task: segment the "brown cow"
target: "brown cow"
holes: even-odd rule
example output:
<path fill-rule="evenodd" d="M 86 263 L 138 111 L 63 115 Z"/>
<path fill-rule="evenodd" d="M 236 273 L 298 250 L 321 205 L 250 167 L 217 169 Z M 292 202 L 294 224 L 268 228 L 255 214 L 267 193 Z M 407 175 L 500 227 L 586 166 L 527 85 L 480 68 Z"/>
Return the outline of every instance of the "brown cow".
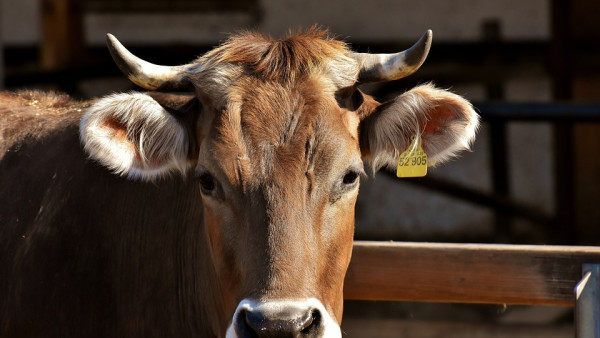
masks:
<path fill-rule="evenodd" d="M 276 40 L 250 33 L 232 36 L 223 45 L 187 65 L 170 67 L 154 65 L 134 57 L 110 34 L 107 43 L 118 66 L 135 83 L 152 92 L 116 94 L 88 102 L 75 102 L 65 96 L 32 92 L 0 95 L 0 244 L 0 337 L 29 337 L 212 337 L 340 337 L 344 276 L 350 260 L 353 241 L 354 209 L 364 162 L 375 172 L 382 167 L 395 167 L 399 154 L 407 148 L 413 135 L 419 136 L 431 162 L 440 163 L 469 146 L 477 128 L 479 118 L 465 99 L 430 85 L 419 86 L 382 105 L 356 88 L 362 83 L 393 80 L 412 74 L 424 61 L 431 42 L 431 31 L 407 51 L 389 55 L 355 53 L 317 28 Z M 189 90 L 193 95 L 164 94 L 172 90 Z"/>

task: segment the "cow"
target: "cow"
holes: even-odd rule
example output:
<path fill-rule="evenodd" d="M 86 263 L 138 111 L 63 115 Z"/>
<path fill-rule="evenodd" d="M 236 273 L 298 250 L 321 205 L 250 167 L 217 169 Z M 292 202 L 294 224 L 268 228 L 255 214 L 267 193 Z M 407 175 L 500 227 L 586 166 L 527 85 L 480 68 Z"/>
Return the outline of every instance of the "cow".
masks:
<path fill-rule="evenodd" d="M 478 127 L 478 115 L 466 99 L 430 84 L 421 84 L 382 104 L 359 89 L 360 84 L 397 80 L 415 72 L 425 60 L 433 38 L 430 30 L 409 49 L 393 54 L 356 53 L 325 30 L 314 27 L 276 39 L 251 32 L 238 33 L 189 64 L 174 66 L 154 65 L 131 54 L 113 35 L 107 35 L 107 46 L 118 67 L 135 84 L 146 90 L 113 94 L 87 101 L 77 101 L 63 94 L 28 91 L 0 94 L 0 337 L 341 337 L 344 277 L 351 258 L 354 227 L 354 208 L 360 181 L 365 172 L 396 167 L 399 155 L 418 137 L 431 164 L 444 162 L 470 146 Z"/>

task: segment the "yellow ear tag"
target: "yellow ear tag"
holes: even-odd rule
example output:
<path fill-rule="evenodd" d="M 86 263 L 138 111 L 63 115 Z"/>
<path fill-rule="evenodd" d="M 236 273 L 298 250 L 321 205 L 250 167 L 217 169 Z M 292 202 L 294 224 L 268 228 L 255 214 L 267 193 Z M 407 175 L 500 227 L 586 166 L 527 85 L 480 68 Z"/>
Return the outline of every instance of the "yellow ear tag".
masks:
<path fill-rule="evenodd" d="M 411 143 L 407 149 L 398 157 L 397 172 L 397 177 L 422 177 L 426 175 L 427 171 L 427 164 L 428 160 L 426 155 L 421 146 L 421 138 L 414 135 L 411 138 Z"/>

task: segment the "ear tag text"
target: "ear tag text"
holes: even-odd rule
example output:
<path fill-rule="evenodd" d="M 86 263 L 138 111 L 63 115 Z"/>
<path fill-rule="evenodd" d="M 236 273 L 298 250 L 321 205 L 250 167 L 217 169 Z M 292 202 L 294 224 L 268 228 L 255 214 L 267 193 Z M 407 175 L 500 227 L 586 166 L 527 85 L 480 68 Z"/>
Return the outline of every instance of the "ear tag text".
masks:
<path fill-rule="evenodd" d="M 422 177 L 426 175 L 427 171 L 427 161 L 428 163 L 427 154 L 423 150 L 421 146 L 421 137 L 413 135 L 411 138 L 411 143 L 407 149 L 398 157 L 397 172 L 397 177 Z"/>

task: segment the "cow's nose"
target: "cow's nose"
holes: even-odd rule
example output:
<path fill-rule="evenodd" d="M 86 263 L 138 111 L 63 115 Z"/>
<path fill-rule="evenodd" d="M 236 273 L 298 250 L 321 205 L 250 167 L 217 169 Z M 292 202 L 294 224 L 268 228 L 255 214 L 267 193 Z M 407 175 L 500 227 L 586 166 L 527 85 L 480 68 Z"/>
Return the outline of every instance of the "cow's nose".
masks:
<path fill-rule="evenodd" d="M 339 325 L 332 317 L 320 301 L 314 298 L 307 299 L 292 299 L 288 300 L 282 299 L 277 300 L 261 301 L 254 299 L 245 299 L 240 302 L 233 316 L 231 324 L 227 329 L 226 338 L 268 337 L 297 337 L 301 338 L 316 337 L 341 338 L 341 333 Z"/>
<path fill-rule="evenodd" d="M 243 311 L 240 315 L 239 320 L 244 319 L 244 323 L 238 323 L 247 326 L 240 331 L 246 331 L 250 337 L 300 337 L 317 336 L 319 331 L 321 315 L 319 310 L 315 308 L 300 308 L 294 305 L 290 305 L 281 307 L 275 311 L 264 311 L 264 309 L 248 309 Z"/>
<path fill-rule="evenodd" d="M 341 332 L 338 322 L 334 320 L 321 302 L 313 297 L 306 299 L 287 299 L 269 300 L 243 299 L 238 305 L 226 334 L 226 338 L 269 337 L 299 337 L 303 338 L 314 337 L 341 338 Z"/>

